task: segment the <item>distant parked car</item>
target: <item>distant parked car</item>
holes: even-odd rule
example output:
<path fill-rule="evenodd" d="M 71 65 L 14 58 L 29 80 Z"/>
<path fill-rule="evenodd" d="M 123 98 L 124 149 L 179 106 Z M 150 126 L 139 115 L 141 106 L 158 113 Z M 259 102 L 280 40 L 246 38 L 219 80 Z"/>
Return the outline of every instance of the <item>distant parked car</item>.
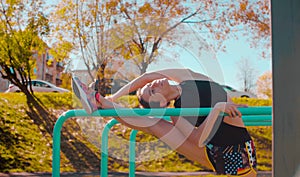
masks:
<path fill-rule="evenodd" d="M 33 80 L 31 81 L 32 85 L 32 88 L 34 92 L 70 92 L 69 90 L 55 86 L 55 85 L 46 81 L 40 80 Z M 16 86 L 14 84 L 10 84 L 8 89 L 5 91 L 6 93 L 11 92 L 20 92 L 20 89 Z"/>
<path fill-rule="evenodd" d="M 222 85 L 222 86 L 227 93 L 230 97 L 239 97 L 252 98 L 256 98 L 256 95 L 253 94 L 248 92 L 241 91 L 235 90 L 235 89 L 231 87 L 226 85 Z"/>

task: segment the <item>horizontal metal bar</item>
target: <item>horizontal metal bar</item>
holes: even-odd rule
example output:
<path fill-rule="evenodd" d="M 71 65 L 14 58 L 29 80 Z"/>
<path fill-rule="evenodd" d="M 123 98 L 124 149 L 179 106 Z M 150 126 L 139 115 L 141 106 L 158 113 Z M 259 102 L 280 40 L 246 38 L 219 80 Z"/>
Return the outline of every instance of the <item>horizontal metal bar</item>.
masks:
<path fill-rule="evenodd" d="M 77 117 L 100 116 L 104 117 L 113 116 L 124 117 L 128 116 L 129 117 L 150 116 L 203 116 L 208 115 L 212 108 L 157 108 L 153 109 L 127 108 L 120 108 L 116 109 L 100 109 L 91 114 L 87 114 L 84 110 L 70 110 L 64 113 L 71 117 Z M 265 107 L 256 107 L 238 108 L 239 111 L 244 115 L 272 115 L 272 107 L 268 106 L 263 106 Z"/>

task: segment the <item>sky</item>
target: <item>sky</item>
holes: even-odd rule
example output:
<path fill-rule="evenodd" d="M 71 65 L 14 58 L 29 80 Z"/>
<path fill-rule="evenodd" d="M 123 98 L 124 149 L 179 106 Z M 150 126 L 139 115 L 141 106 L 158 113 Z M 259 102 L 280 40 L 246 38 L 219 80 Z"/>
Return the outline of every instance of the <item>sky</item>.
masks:
<path fill-rule="evenodd" d="M 226 84 L 231 86 L 237 89 L 241 89 L 242 88 L 242 84 L 238 77 L 237 76 L 239 71 L 238 66 L 239 61 L 242 59 L 249 59 L 251 65 L 254 69 L 256 72 L 255 76 L 256 80 L 257 80 L 259 76 L 260 76 L 266 72 L 272 70 L 272 63 L 271 65 L 272 59 L 270 58 L 263 58 L 261 57 L 261 53 L 256 50 L 258 49 L 252 48 L 251 48 L 249 43 L 244 40 L 246 39 L 242 37 L 238 40 L 234 40 L 226 42 L 227 44 L 227 48 L 228 48 L 227 52 L 221 52 L 217 54 L 218 61 L 219 61 L 221 65 L 224 72 L 224 75 Z M 267 49 L 265 50 L 269 50 L 271 49 Z"/>
<path fill-rule="evenodd" d="M 150 64 L 147 71 L 153 71 L 162 69 L 179 68 L 189 68 L 196 72 L 199 72 L 207 75 L 219 83 L 230 86 L 238 90 L 242 90 L 243 86 L 241 81 L 238 77 L 238 73 L 240 72 L 238 63 L 243 59 L 248 59 L 250 66 L 255 70 L 254 82 L 263 74 L 268 71 L 271 71 L 271 58 L 261 58 L 261 50 L 258 51 L 256 48 L 251 48 L 249 43 L 245 37 L 241 36 L 237 39 L 230 39 L 225 42 L 226 48 L 226 52 L 218 51 L 214 51 L 208 47 L 200 51 L 198 46 L 206 46 L 210 44 L 207 42 L 201 34 L 190 31 L 190 35 L 182 34 L 182 41 L 177 41 L 173 48 L 166 46 L 161 47 L 162 54 L 157 62 Z M 84 64 L 74 59 L 73 66 L 78 69 L 85 69 Z M 253 91 L 255 92 L 255 87 Z M 270 49 L 266 49 L 266 51 Z"/>
<path fill-rule="evenodd" d="M 172 68 L 173 67 L 178 68 L 183 67 L 192 69 L 193 71 L 202 73 L 207 75 L 219 83 L 230 86 L 238 90 L 242 90 L 243 86 L 241 81 L 238 76 L 240 71 L 239 66 L 240 66 L 239 62 L 243 59 L 247 59 L 250 65 L 253 69 L 255 74 L 254 79 L 255 84 L 259 76 L 260 76 L 266 72 L 271 70 L 271 58 L 261 58 L 261 50 L 258 51 L 256 48 L 251 48 L 249 43 L 244 36 L 241 36 L 237 39 L 229 39 L 225 41 L 226 48 L 226 52 L 220 51 L 215 51 L 210 48 L 205 48 L 199 52 L 199 47 L 200 45 L 204 46 L 209 45 L 209 41 L 205 40 L 203 36 L 195 31 L 193 35 L 190 31 L 190 39 L 185 33 L 183 39 L 191 42 L 187 43 L 177 42 L 175 49 L 171 49 L 163 51 L 170 54 L 165 54 L 160 61 L 149 66 L 148 71 L 154 71 L 160 69 Z M 174 58 L 174 52 L 180 53 L 176 55 L 176 59 L 166 60 L 166 58 Z M 269 49 L 266 49 L 266 53 Z M 253 91 L 255 92 L 255 87 Z"/>

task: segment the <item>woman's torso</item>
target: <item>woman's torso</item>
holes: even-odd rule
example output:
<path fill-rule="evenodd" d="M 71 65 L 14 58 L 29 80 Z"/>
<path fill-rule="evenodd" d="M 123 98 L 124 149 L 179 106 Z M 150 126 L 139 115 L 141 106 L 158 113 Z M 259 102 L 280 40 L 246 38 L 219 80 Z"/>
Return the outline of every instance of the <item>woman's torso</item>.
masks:
<path fill-rule="evenodd" d="M 197 108 L 214 107 L 215 104 L 219 102 L 227 102 L 227 94 L 224 90 L 220 85 L 212 81 L 196 80 L 183 81 L 185 82 L 180 83 L 182 90 L 181 96 L 175 100 L 174 105 L 177 108 Z M 222 121 L 218 129 L 213 137 L 209 142 L 216 145 L 229 145 L 242 143 L 251 139 L 248 132 L 247 132 L 246 128 L 242 127 L 235 126 L 229 122 L 228 124 Z M 206 116 L 185 116 L 184 118 L 190 122 L 190 123 L 196 127 L 200 126 L 206 118 Z"/>

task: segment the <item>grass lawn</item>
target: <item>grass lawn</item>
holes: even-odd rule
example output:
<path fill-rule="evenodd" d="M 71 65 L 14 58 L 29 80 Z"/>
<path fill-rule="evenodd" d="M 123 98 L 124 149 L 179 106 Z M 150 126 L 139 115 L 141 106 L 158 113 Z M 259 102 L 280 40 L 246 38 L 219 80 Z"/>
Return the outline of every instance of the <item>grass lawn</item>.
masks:
<path fill-rule="evenodd" d="M 56 119 L 65 111 L 71 109 L 80 108 L 79 102 L 69 93 L 60 94 L 54 93 L 37 93 L 36 95 L 49 114 L 49 117 L 42 117 L 37 110 L 33 109 L 27 104 L 24 94 L 20 93 L 0 93 L 0 161 L 0 172 L 52 172 L 52 129 Z M 99 145 L 101 133 L 101 126 L 110 119 L 93 118 L 85 121 L 76 119 L 69 119 L 64 126 L 62 133 L 61 145 L 61 172 L 91 172 L 100 170 L 100 154 Z M 139 131 L 136 142 L 141 143 L 149 141 L 153 142 L 137 149 L 137 158 L 145 159 L 147 155 L 148 161 L 141 161 L 137 160 L 136 167 L 137 171 L 163 172 L 174 171 L 196 171 L 205 170 L 201 165 L 190 161 L 175 152 L 168 149 L 165 144 L 159 141 L 154 137 Z M 109 152 L 110 154 L 108 167 L 110 171 L 128 171 L 128 152 L 127 148 L 130 130 L 122 125 L 118 125 L 113 128 L 111 136 L 115 137 L 109 142 Z M 272 127 L 248 127 L 250 133 L 253 138 L 257 148 L 258 166 L 258 170 L 269 171 L 272 169 Z M 265 106 L 271 104 L 270 100 L 239 99 L 234 102 L 245 102 L 250 105 L 258 106 L 260 105 Z M 134 107 L 136 104 L 136 99 L 129 97 L 118 100 L 125 105 L 125 102 Z M 90 136 L 92 132 L 96 136 Z"/>

